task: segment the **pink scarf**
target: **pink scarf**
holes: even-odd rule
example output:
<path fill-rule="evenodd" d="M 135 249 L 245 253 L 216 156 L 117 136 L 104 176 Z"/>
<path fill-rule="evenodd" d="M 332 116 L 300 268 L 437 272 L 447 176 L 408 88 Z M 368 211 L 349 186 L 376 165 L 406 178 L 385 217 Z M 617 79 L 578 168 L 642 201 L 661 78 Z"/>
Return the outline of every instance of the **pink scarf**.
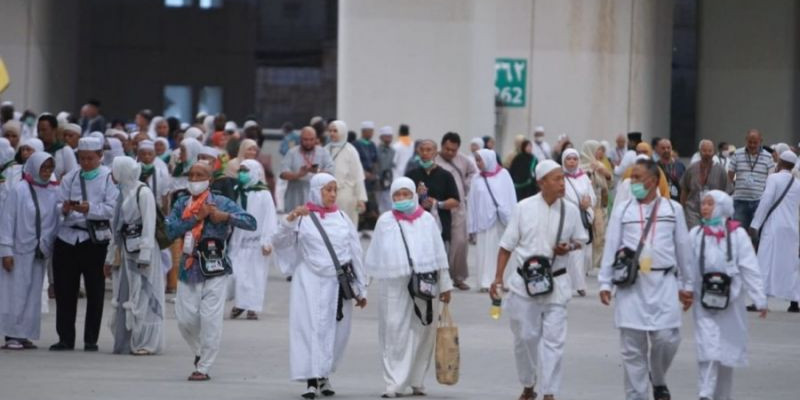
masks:
<path fill-rule="evenodd" d="M 23 179 L 31 185 L 45 188 L 52 185 L 54 186 L 58 186 L 60 182 L 56 181 L 49 181 L 45 184 L 41 184 L 35 181 L 31 175 L 26 173 L 27 174 L 23 174 Z"/>
<path fill-rule="evenodd" d="M 565 176 L 569 177 L 570 178 L 575 179 L 579 178 L 585 174 L 583 170 L 582 169 L 578 169 L 577 172 L 573 173 L 569 173 L 565 171 Z"/>
<path fill-rule="evenodd" d="M 716 238 L 718 243 L 725 238 L 725 230 L 723 229 L 716 230 L 708 226 L 703 226 L 703 231 L 705 236 L 711 236 Z M 727 228 L 729 232 L 735 231 L 741 224 L 737 221 L 731 220 L 727 220 Z"/>
<path fill-rule="evenodd" d="M 335 204 L 329 207 L 323 207 L 310 202 L 307 202 L 305 206 L 311 211 L 320 214 L 320 218 L 324 219 L 327 213 L 334 213 L 339 211 L 338 207 Z"/>
<path fill-rule="evenodd" d="M 424 210 L 422 207 L 418 206 L 417 207 L 414 212 L 408 214 L 400 212 L 396 210 L 392 210 L 394 217 L 399 221 L 405 220 L 406 221 L 412 222 L 424 214 Z"/>
<path fill-rule="evenodd" d="M 488 177 L 487 178 L 495 176 L 503 170 L 503 167 L 499 165 L 497 165 L 495 170 L 492 172 L 487 172 L 483 171 L 479 174 L 484 177 Z"/>

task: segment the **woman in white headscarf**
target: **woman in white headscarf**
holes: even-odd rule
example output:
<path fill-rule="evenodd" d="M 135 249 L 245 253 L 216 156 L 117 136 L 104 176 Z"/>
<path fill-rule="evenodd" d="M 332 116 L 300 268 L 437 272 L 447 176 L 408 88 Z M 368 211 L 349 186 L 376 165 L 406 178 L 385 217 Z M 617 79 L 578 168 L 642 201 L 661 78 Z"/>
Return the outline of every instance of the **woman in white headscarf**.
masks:
<path fill-rule="evenodd" d="M 579 208 L 583 225 L 590 239 L 592 239 L 592 226 L 594 219 L 594 208 L 598 202 L 591 182 L 585 171 L 579 167 L 580 157 L 578 151 L 572 148 L 567 148 L 562 153 L 561 161 L 565 176 L 565 199 Z M 573 289 L 577 291 L 580 296 L 586 296 L 585 272 L 592 262 L 592 246 L 587 245 L 576 251 L 571 252 L 569 256 L 568 271 Z"/>
<path fill-rule="evenodd" d="M 110 323 L 114 339 L 113 353 L 118 354 L 149 355 L 160 353 L 163 349 L 165 343 L 163 326 L 164 320 L 164 275 L 160 265 L 161 260 L 160 253 L 155 237 L 156 223 L 156 205 L 153 193 L 148 186 L 139 181 L 141 166 L 128 156 L 116 157 L 112 166 L 112 179 L 119 184 L 120 192 L 112 223 L 114 235 L 107 254 L 106 265 L 111 265 L 117 248 L 121 252 L 121 265 L 112 269 L 114 292 L 111 304 L 114 309 Z"/>
<path fill-rule="evenodd" d="M 237 201 L 242 208 L 257 220 L 257 231 L 247 231 L 235 228 L 230 242 L 231 246 L 230 257 L 233 267 L 234 288 L 235 304 L 231 313 L 231 318 L 237 318 L 242 312 L 247 311 L 247 320 L 258 320 L 257 313 L 262 312 L 267 282 L 267 276 L 272 248 L 272 237 L 275 233 L 277 226 L 277 218 L 273 199 L 265 183 L 265 178 L 261 164 L 254 160 L 249 159 L 242 162 L 238 170 Z"/>
<path fill-rule="evenodd" d="M 147 133 L 149 140 L 153 141 L 159 137 L 166 137 L 169 132 L 169 126 L 166 119 L 161 116 L 155 116 L 151 121 Z"/>
<path fill-rule="evenodd" d="M 346 124 L 342 121 L 337 120 L 330 123 L 328 129 L 331 141 L 325 147 L 333 159 L 334 165 L 334 173 L 338 186 L 337 205 L 350 219 L 357 228 L 358 226 L 359 214 L 365 210 L 365 204 L 367 197 L 364 181 L 365 177 L 358 152 L 347 140 L 348 131 Z"/>
<path fill-rule="evenodd" d="M 335 394 L 328 379 L 335 370 L 343 355 L 349 336 L 353 303 L 362 308 L 366 306 L 366 281 L 362 265 L 360 240 L 354 224 L 336 205 L 338 183 L 334 177 L 326 173 L 318 173 L 310 180 L 309 201 L 306 205 L 297 207 L 281 220 L 273 242 L 280 268 L 284 274 L 293 276 L 291 287 L 289 316 L 290 336 L 290 362 L 291 380 L 307 381 L 307 390 L 303 393 L 303 398 L 314 399 L 321 393 L 326 396 Z M 323 231 L 328 238 L 340 266 L 351 265 L 354 277 L 350 284 L 357 298 L 353 300 L 343 300 L 334 260 L 322 236 Z M 321 230 L 317 228 L 315 221 L 319 223 Z"/>
<path fill-rule="evenodd" d="M 513 180 L 507 170 L 497 164 L 495 151 L 487 149 L 480 149 L 475 154 L 475 158 L 480 174 L 476 174 L 472 179 L 467 200 L 468 207 L 467 224 L 467 230 L 470 235 L 476 235 L 478 274 L 478 283 L 480 292 L 487 292 L 495 278 L 495 270 L 498 245 L 517 201 Z"/>
<path fill-rule="evenodd" d="M 591 182 L 596 201 L 593 207 L 593 232 L 592 253 L 591 263 L 586 266 L 589 268 L 599 268 L 605 241 L 606 209 L 608 205 L 609 193 L 609 187 L 611 182 L 612 176 L 611 170 L 605 166 L 601 160 L 605 154 L 605 148 L 601 143 L 594 140 L 588 140 L 581 146 L 580 163 L 580 167 L 588 176 Z"/>
<path fill-rule="evenodd" d="M 104 166 L 111 167 L 113 164 L 113 160 L 117 157 L 124 156 L 125 154 L 124 148 L 121 140 L 115 137 L 106 137 L 105 140 L 106 146 L 104 146 L 103 157 L 102 161 Z"/>
<path fill-rule="evenodd" d="M 237 156 L 228 162 L 225 172 L 226 177 L 238 178 L 239 167 L 244 160 L 254 160 L 258 157 L 260 150 L 256 141 L 251 139 L 244 139 L 239 146 L 239 148 Z"/>
<path fill-rule="evenodd" d="M 9 141 L 5 138 L 0 138 L 0 209 L 2 209 L 5 200 L 8 194 L 13 187 L 16 180 L 10 179 L 12 176 L 13 165 L 15 164 L 15 152 Z"/>
<path fill-rule="evenodd" d="M 475 137 L 477 138 L 473 138 L 470 142 L 470 149 L 471 153 L 475 153 L 479 150 L 484 148 L 484 142 L 482 138 L 480 137 Z"/>
<path fill-rule="evenodd" d="M 751 298 L 764 319 L 767 313 L 767 301 L 760 269 L 749 235 L 739 223 L 731 219 L 734 213 L 733 201 L 729 195 L 719 190 L 712 190 L 704 196 L 701 203 L 701 224 L 690 231 L 693 259 L 695 304 L 693 311 L 695 322 L 695 334 L 699 380 L 699 398 L 704 399 L 731 399 L 733 367 L 746 367 L 748 363 L 747 355 L 748 327 L 745 305 L 745 294 Z M 703 296 L 703 274 L 726 274 L 730 279 L 728 305 L 723 309 L 707 309 L 702 298 L 710 299 L 709 292 Z"/>
<path fill-rule="evenodd" d="M 57 209 L 58 195 L 58 186 L 50 179 L 56 166 L 53 158 L 46 152 L 36 152 L 29 157 L 24 168 L 24 179 L 15 183 L 2 207 L 3 212 L 0 216 L 0 253 L 3 268 L 0 272 L 0 336 L 6 336 L 5 349 L 32 349 L 37 347 L 30 341 L 39 339 L 43 282 L 46 271 L 46 259 L 51 257 L 54 244 L 59 213 Z"/>
<path fill-rule="evenodd" d="M 419 206 L 414 182 L 405 176 L 393 181 L 390 190 L 393 210 L 383 213 L 376 223 L 373 237 L 365 257 L 365 266 L 369 277 L 375 280 L 378 292 L 379 340 L 381 347 L 386 390 L 383 397 L 396 397 L 411 389 L 414 395 L 424 395 L 424 379 L 430 365 L 435 341 L 435 322 L 438 314 L 439 304 L 434 298 L 429 304 L 413 299 L 407 287 L 412 273 L 438 273 L 438 299 L 448 304 L 453 285 L 448 271 L 448 259 L 438 226 L 433 216 Z M 429 306 L 431 319 L 426 319 Z M 416 316 L 415 307 L 421 311 Z"/>

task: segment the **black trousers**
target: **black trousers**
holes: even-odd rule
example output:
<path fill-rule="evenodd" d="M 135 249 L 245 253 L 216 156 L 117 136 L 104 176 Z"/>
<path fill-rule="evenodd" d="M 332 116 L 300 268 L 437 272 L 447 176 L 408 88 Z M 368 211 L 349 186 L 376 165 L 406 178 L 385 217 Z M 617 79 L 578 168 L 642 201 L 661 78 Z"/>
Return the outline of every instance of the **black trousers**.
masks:
<path fill-rule="evenodd" d="M 83 276 L 87 302 L 86 314 L 84 330 L 84 344 L 97 344 L 101 323 L 105 291 L 105 278 L 103 272 L 103 267 L 106 255 L 107 245 L 95 245 L 89 240 L 73 245 L 57 239 L 55 245 L 53 259 L 53 266 L 56 309 L 56 329 L 61 342 L 74 347 L 76 332 L 75 326 L 81 274 Z"/>

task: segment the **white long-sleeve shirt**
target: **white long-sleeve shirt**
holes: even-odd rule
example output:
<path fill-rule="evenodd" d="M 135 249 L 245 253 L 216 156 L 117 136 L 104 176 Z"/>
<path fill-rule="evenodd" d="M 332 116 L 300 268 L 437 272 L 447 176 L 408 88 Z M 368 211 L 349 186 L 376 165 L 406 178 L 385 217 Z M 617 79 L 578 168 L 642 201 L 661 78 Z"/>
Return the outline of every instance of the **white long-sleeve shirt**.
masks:
<path fill-rule="evenodd" d="M 58 238 L 67 243 L 74 244 L 85 241 L 90 239 L 88 231 L 72 228 L 76 226 L 85 229 L 87 225 L 86 220 L 103 220 L 112 221 L 114 214 L 114 210 L 119 192 L 111 179 L 110 170 L 104 166 L 100 166 L 100 172 L 93 180 L 85 180 L 87 200 L 89 204 L 89 210 L 86 215 L 73 211 L 65 216 L 61 215 Z M 82 201 L 80 178 L 81 169 L 75 169 L 65 175 L 60 184 L 59 193 L 58 209 L 61 210 L 65 201 Z"/>

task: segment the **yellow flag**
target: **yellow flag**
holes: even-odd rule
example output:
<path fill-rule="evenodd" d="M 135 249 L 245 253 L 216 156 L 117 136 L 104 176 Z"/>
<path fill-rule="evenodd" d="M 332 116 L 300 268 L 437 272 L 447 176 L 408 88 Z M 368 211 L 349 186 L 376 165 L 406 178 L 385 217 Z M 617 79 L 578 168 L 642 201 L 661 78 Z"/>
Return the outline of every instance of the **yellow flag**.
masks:
<path fill-rule="evenodd" d="M 0 93 L 1 93 L 6 90 L 9 85 L 10 81 L 8 73 L 5 65 L 2 58 L 0 58 Z"/>

